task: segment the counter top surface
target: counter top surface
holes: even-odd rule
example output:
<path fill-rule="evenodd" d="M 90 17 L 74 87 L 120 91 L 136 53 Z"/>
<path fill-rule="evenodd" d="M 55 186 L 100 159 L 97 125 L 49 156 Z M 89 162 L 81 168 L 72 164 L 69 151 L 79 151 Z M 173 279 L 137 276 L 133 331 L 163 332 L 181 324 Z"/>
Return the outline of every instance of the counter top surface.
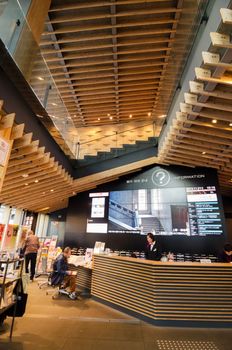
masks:
<path fill-rule="evenodd" d="M 115 255 L 95 254 L 94 256 L 98 257 L 102 257 L 108 259 L 115 259 L 121 261 L 134 262 L 144 264 L 159 266 L 190 266 L 203 267 L 201 266 L 216 267 L 224 267 L 232 268 L 232 263 L 210 263 L 190 262 L 165 262 L 149 260 L 137 258 L 128 257 L 124 257 Z"/>

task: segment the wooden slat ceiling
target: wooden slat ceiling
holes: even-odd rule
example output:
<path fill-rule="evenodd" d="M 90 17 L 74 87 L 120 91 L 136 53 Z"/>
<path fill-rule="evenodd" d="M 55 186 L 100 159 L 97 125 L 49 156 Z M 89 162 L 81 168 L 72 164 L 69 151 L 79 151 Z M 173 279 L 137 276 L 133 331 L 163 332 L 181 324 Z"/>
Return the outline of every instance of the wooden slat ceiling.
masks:
<path fill-rule="evenodd" d="M 11 140 L 13 140 L 13 145 L 0 197 L 0 202 L 6 204 L 33 211 L 44 211 L 42 210 L 52 211 L 67 206 L 69 196 L 74 195 L 72 189 L 73 179 L 55 160 L 50 154 L 46 152 L 44 147 L 40 147 L 38 140 L 32 140 L 32 133 L 24 133 L 24 124 L 14 125 L 11 134 Z M 4 115 L 3 106 L 3 101 L 0 101 L 0 130 L 9 127 L 9 123 L 13 125 L 15 116 L 14 114 Z"/>
<path fill-rule="evenodd" d="M 232 195 L 232 85 L 232 45 L 230 39 L 232 24 L 232 9 L 221 9 L 222 18 L 224 22 L 217 31 L 210 34 L 212 42 L 208 50 L 202 53 L 203 59 L 201 67 L 196 67 L 195 72 L 196 76 L 194 81 L 189 81 L 189 90 L 185 94 L 185 101 L 180 104 L 180 108 L 172 122 L 172 124 L 160 149 L 159 156 L 160 163 L 169 164 L 179 164 L 187 166 L 204 166 L 218 169 L 220 186 L 223 194 Z"/>
<path fill-rule="evenodd" d="M 72 132 L 80 132 L 81 147 L 89 143 L 93 145 L 85 148 L 82 155 L 117 146 L 118 143 L 132 143 L 146 134 L 146 138 L 152 136 L 150 130 L 155 130 L 158 136 L 163 120 L 160 116 L 166 113 L 176 87 L 187 50 L 187 38 L 192 37 L 193 14 L 195 10 L 196 1 L 150 1 L 122 0 L 114 2 L 106 1 L 79 1 L 67 2 L 55 0 L 52 5 L 49 16 L 52 33 L 44 33 L 41 45 L 62 97 L 76 126 Z M 222 9 L 224 23 L 211 34 L 212 43 L 206 42 L 201 67 L 196 67 L 196 79 L 190 82 L 190 87 L 173 120 L 160 147 L 159 156 L 74 180 L 65 171 L 45 149 L 39 146 L 39 141 L 32 141 L 32 134 L 23 134 L 24 125 L 16 125 L 12 134 L 14 141 L 13 148 L 0 199 L 1 203 L 7 204 L 30 210 L 47 212 L 66 207 L 68 198 L 79 192 L 85 191 L 151 164 L 178 164 L 186 166 L 204 166 L 218 169 L 221 189 L 224 194 L 232 195 L 232 103 L 232 45 L 230 39 L 232 23 L 230 19 L 232 12 L 228 13 Z M 159 65 L 160 72 L 145 72 L 153 69 L 153 62 L 164 63 Z M 125 134 L 125 140 L 120 140 L 118 130 Z M 126 77 L 127 90 L 121 77 Z M 101 116 L 101 120 L 96 122 L 97 116 Z M 156 59 L 162 53 L 165 57 Z M 132 113 L 132 119 L 127 116 Z M 167 49 L 163 50 L 165 44 Z"/>
<path fill-rule="evenodd" d="M 0 133 L 7 128 L 12 127 L 10 138 L 13 142 L 11 153 L 0 197 L 0 203 L 32 211 L 45 213 L 54 211 L 68 206 L 68 198 L 80 192 L 95 188 L 97 185 L 118 179 L 119 175 L 124 175 L 138 170 L 142 167 L 153 163 L 157 161 L 156 157 L 145 160 L 124 166 L 88 176 L 81 179 L 74 180 L 50 154 L 46 152 L 44 147 L 39 146 L 39 140 L 33 140 L 33 133 L 24 133 L 24 124 L 14 125 L 15 114 L 5 114 L 3 101 L 0 101 Z"/>
<path fill-rule="evenodd" d="M 82 0 L 52 0 L 46 27 L 40 43 L 42 53 L 49 68 L 74 125 L 66 134 L 67 138 L 78 140 L 80 147 L 79 158 L 87 154 L 95 155 L 99 151 L 109 150 L 109 136 L 123 129 L 130 130 L 140 126 L 139 139 L 146 140 L 150 136 L 159 136 L 166 115 L 172 99 L 197 28 L 199 24 L 199 10 L 205 1 L 177 0 L 151 0 L 147 1 L 129 0 L 102 1 L 98 0 L 86 1 Z M 35 91 L 39 94 L 41 83 L 38 77 L 46 79 L 46 75 L 39 63 L 34 66 L 32 84 Z M 124 132 L 122 138 L 117 140 L 119 147 L 127 143 L 135 143 L 136 139 L 128 132 Z M 103 137 L 98 139 L 97 147 L 89 146 L 89 141 L 96 139 L 95 130 Z M 52 94 L 51 90 L 49 99 L 52 103 Z M 56 104 L 55 94 L 53 104 Z M 127 127 L 121 125 L 126 123 Z"/>

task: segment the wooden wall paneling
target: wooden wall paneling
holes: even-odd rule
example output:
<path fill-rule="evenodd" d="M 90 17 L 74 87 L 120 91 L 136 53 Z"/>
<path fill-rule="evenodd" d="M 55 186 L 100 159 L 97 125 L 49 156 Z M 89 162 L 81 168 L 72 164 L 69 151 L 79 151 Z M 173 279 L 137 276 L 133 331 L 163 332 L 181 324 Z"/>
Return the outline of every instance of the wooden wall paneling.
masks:
<path fill-rule="evenodd" d="M 126 310 L 133 311 L 142 316 L 146 316 L 153 321 L 202 321 L 215 323 L 216 322 L 232 321 L 231 273 L 232 272 L 228 265 L 224 264 L 177 263 L 172 263 L 150 262 L 138 259 L 117 257 L 111 257 L 95 255 L 92 283 L 92 295 L 117 306 L 122 306 Z"/>

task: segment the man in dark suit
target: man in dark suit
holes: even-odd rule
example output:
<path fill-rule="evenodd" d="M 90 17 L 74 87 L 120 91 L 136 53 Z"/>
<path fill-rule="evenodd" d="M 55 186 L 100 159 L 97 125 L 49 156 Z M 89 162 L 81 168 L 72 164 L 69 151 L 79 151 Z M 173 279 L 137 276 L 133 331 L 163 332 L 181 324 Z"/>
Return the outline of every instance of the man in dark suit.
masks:
<path fill-rule="evenodd" d="M 162 253 L 161 255 L 161 250 L 160 246 L 157 241 L 156 241 L 154 236 L 152 233 L 148 233 L 147 236 L 147 244 L 145 253 L 146 259 L 150 260 L 154 260 L 158 261 L 161 259 Z"/>
<path fill-rule="evenodd" d="M 226 243 L 224 246 L 224 248 L 222 252 L 221 251 L 218 257 L 219 262 L 227 263 L 231 263 L 232 261 L 232 245 L 230 243 Z"/>

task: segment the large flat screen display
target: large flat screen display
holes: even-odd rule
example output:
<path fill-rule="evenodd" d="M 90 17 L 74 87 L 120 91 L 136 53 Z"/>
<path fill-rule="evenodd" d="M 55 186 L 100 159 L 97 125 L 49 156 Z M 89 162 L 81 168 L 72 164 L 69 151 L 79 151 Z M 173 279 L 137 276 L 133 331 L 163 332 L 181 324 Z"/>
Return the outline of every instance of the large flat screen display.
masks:
<path fill-rule="evenodd" d="M 87 232 L 110 233 L 128 233 L 145 234 L 152 232 L 157 235 L 175 235 L 196 236 L 219 235 L 223 234 L 223 226 L 222 211 L 216 185 L 211 184 L 207 185 L 207 176 L 203 174 L 180 176 L 159 168 L 145 177 L 136 177 L 131 180 L 128 180 L 121 190 L 119 186 L 114 190 L 108 192 L 94 193 L 89 193 L 90 205 L 89 216 L 87 220 Z"/>

